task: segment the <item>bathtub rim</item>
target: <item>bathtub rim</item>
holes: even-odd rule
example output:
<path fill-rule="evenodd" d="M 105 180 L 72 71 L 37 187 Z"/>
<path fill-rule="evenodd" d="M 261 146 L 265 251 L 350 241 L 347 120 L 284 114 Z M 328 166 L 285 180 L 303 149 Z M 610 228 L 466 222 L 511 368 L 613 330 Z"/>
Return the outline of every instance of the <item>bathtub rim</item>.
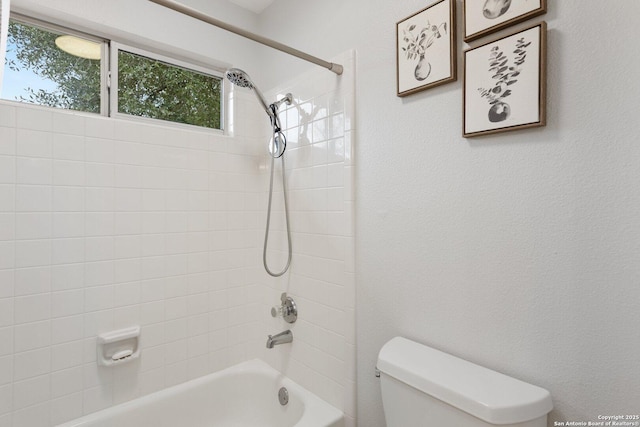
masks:
<path fill-rule="evenodd" d="M 173 397 L 191 389 L 215 380 L 241 373 L 256 373 L 266 375 L 295 394 L 300 396 L 304 408 L 302 417 L 293 427 L 317 427 L 317 419 L 326 419 L 326 426 L 331 427 L 342 427 L 344 422 L 344 413 L 340 410 L 292 380 L 284 374 L 275 369 L 267 363 L 260 359 L 252 359 L 206 375 L 118 404 L 55 426 L 56 427 L 91 427 L 92 423 L 104 420 L 110 416 L 125 413 L 130 410 L 161 399 Z"/>

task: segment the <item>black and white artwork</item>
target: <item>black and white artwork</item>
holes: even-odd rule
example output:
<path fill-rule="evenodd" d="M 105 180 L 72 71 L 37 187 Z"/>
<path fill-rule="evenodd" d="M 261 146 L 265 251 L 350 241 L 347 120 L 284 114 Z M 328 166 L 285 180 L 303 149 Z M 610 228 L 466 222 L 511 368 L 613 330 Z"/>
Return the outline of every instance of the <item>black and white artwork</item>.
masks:
<path fill-rule="evenodd" d="M 546 0 L 464 0 L 464 40 L 468 42 L 514 24 L 542 14 L 546 13 Z"/>
<path fill-rule="evenodd" d="M 464 103 L 464 137 L 498 132 L 526 127 L 543 126 L 545 122 L 545 60 L 546 23 L 544 23 L 465 52 Z"/>
<path fill-rule="evenodd" d="M 455 0 L 441 0 L 427 8 L 397 23 L 397 96 L 405 96 L 425 89 L 456 80 L 455 54 L 456 50 L 455 35 Z"/>

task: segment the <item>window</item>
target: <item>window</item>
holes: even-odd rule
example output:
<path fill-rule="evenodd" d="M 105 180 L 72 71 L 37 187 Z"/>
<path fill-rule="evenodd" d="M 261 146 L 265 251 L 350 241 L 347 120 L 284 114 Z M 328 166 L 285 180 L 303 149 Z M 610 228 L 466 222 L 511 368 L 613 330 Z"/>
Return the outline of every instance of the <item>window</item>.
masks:
<path fill-rule="evenodd" d="M 19 18 L 10 20 L 7 54 L 2 95 L 3 99 L 114 116 L 131 116 L 161 120 L 222 130 L 223 78 L 214 71 L 139 49 L 83 35 L 28 19 Z"/>
<path fill-rule="evenodd" d="M 118 57 L 112 71 L 112 83 L 117 74 L 117 96 L 112 97 L 112 111 L 135 116 L 157 119 L 217 129 L 221 129 L 222 79 L 193 69 L 179 64 L 174 60 L 174 64 L 166 62 L 166 58 L 156 55 L 152 58 L 148 52 L 143 55 L 139 50 L 114 44 L 112 57 Z"/>
<path fill-rule="evenodd" d="M 9 27 L 2 98 L 12 100 L 54 107 L 97 113 L 101 112 L 102 87 L 101 83 L 104 43 L 11 19 Z M 68 53 L 74 51 L 69 42 L 83 45 L 89 49 L 83 52 L 83 57 Z"/>

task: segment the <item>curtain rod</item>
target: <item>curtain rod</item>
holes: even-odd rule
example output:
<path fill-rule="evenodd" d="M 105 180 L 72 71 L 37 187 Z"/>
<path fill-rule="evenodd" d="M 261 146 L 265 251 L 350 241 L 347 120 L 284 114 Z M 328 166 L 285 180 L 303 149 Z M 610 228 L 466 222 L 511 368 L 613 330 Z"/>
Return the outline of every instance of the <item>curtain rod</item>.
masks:
<path fill-rule="evenodd" d="M 250 32 L 243 29 L 226 23 L 203 13 L 195 9 L 172 0 L 149 0 L 149 1 L 205 22 L 231 32 L 254 41 L 286 53 L 328 69 L 338 75 L 342 75 L 343 69 L 342 65 L 329 62 L 303 52 L 278 42 Z"/>

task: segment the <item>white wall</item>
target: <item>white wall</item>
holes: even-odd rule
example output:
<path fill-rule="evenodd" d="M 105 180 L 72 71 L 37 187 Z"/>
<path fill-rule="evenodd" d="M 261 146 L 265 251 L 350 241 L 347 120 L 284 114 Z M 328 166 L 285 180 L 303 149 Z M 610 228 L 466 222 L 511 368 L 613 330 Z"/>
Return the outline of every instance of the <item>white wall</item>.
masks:
<path fill-rule="evenodd" d="M 358 424 L 367 427 L 384 426 L 378 383 L 373 374 L 377 353 L 386 340 L 400 334 L 551 390 L 555 406 L 549 420 L 595 420 L 599 414 L 636 413 L 640 399 L 639 331 L 636 316 L 640 305 L 640 215 L 638 117 L 640 61 L 630 48 L 639 34 L 635 21 L 640 5 L 634 0 L 623 0 L 605 12 L 597 1 L 553 0 L 544 19 L 549 23 L 548 127 L 468 140 L 461 138 L 462 106 L 461 81 L 402 99 L 395 96 L 395 23 L 427 5 L 421 1 L 392 2 L 279 0 L 261 16 L 261 31 L 267 36 L 325 58 L 350 48 L 357 49 L 356 244 L 358 359 Z M 278 65 L 267 79 L 274 84 L 311 66 L 275 52 Z"/>

